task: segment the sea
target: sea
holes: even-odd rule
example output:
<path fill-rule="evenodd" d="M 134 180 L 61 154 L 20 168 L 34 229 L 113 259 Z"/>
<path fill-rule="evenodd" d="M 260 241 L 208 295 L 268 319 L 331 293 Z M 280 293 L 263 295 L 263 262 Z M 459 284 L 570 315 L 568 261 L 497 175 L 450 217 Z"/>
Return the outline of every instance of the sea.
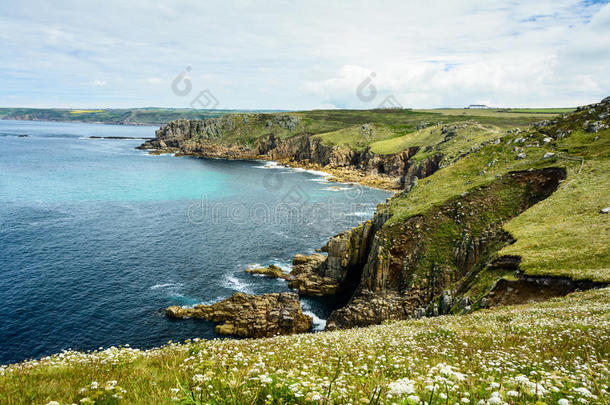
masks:
<path fill-rule="evenodd" d="M 296 253 L 311 254 L 334 235 L 370 218 L 378 204 L 391 195 L 387 192 L 358 185 L 329 182 L 323 173 L 288 168 L 274 162 L 210 159 L 151 154 L 134 148 L 144 141 L 140 139 L 100 139 L 110 137 L 152 138 L 157 127 L 0 120 L 0 365 L 38 358 L 68 349 L 84 351 L 123 345 L 144 349 L 191 338 L 216 338 L 213 322 L 202 320 L 172 320 L 164 316 L 166 306 L 211 304 L 239 292 L 255 294 L 289 291 L 284 281 L 245 274 L 246 267 L 274 264 L 289 272 L 292 258 Z M 314 317 L 314 330 L 321 330 L 334 304 L 333 300 L 302 298 L 303 310 Z"/>

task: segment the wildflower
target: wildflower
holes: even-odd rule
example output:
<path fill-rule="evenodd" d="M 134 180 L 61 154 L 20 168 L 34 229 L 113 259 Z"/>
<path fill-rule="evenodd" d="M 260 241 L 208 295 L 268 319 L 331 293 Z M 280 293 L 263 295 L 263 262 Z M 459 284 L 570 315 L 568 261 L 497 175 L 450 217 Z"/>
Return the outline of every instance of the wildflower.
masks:
<path fill-rule="evenodd" d="M 512 390 L 508 391 L 507 390 L 506 395 L 509 397 L 518 397 L 519 395 L 520 394 L 516 391 Z"/>
<path fill-rule="evenodd" d="M 560 400 L 559 398 L 558 405 L 569 405 L 569 401 L 567 399 L 563 398 L 561 398 Z"/>
<path fill-rule="evenodd" d="M 414 385 L 413 381 L 407 378 L 403 378 L 388 384 L 389 391 L 392 395 L 396 395 L 411 394 L 415 393 Z"/>
<path fill-rule="evenodd" d="M 420 403 L 420 398 L 418 396 L 414 395 L 409 395 L 407 398 L 407 400 L 409 403 L 418 404 Z"/>
<path fill-rule="evenodd" d="M 260 382 L 263 384 L 269 384 L 273 382 L 272 378 L 264 374 L 263 374 L 258 377 Z"/>
<path fill-rule="evenodd" d="M 59 402 L 55 401 L 51 401 L 46 404 L 47 405 L 60 405 Z"/>
<path fill-rule="evenodd" d="M 574 391 L 585 397 L 591 397 L 592 395 L 592 394 L 587 388 L 583 387 L 579 387 L 574 389 Z"/>

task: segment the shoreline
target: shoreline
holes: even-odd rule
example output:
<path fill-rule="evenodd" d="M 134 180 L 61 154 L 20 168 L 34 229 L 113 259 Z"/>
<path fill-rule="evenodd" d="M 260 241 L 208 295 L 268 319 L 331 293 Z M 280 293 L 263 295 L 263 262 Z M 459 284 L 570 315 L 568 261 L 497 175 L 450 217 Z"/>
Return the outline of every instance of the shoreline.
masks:
<path fill-rule="evenodd" d="M 331 182 L 349 184 L 356 184 L 374 189 L 390 192 L 394 194 L 400 191 L 398 184 L 390 178 L 376 175 L 366 175 L 362 172 L 358 170 L 343 168 L 333 169 L 313 163 L 296 161 L 288 159 L 270 159 L 263 155 L 249 156 L 245 155 L 231 156 L 212 156 L 201 153 L 188 153 L 178 148 L 167 148 L 163 149 L 144 149 L 151 155 L 160 155 L 169 154 L 175 157 L 187 156 L 191 157 L 211 159 L 234 160 L 272 162 L 294 169 L 301 169 L 307 171 L 324 173 L 328 176 L 327 180 Z"/>
<path fill-rule="evenodd" d="M 391 188 L 386 186 L 393 183 L 388 180 L 377 177 L 372 178 L 356 170 L 330 170 L 322 165 L 301 162 L 285 159 L 270 160 L 264 156 L 255 156 L 251 157 L 243 156 L 208 156 L 198 153 L 187 153 L 177 148 L 166 148 L 162 149 L 150 149 L 146 151 L 151 155 L 162 155 L 169 154 L 173 157 L 192 157 L 205 159 L 234 160 L 248 162 L 258 162 L 266 166 L 269 170 L 286 168 L 310 173 L 321 177 L 327 181 L 339 184 L 357 185 L 391 193 L 386 199 L 378 202 L 374 212 L 359 221 L 357 227 L 373 220 L 379 208 L 379 204 L 383 204 L 398 191 L 396 187 Z M 312 324 L 307 332 L 312 334 L 326 330 L 328 316 L 324 317 L 318 316 L 304 299 L 313 299 L 315 295 L 306 294 L 301 296 L 300 289 L 290 285 L 288 278 L 284 278 L 285 285 L 291 293 L 296 293 L 298 297 L 298 304 L 303 314 L 311 318 Z M 178 308 L 184 311 L 194 310 L 199 307 L 196 305 L 167 307 L 166 312 Z M 220 331 L 233 330 L 225 327 L 219 323 L 216 327 L 216 334 L 228 334 Z M 289 270 L 282 269 L 284 275 L 290 276 L 294 268 L 294 257 Z M 219 305 L 231 300 L 235 295 L 235 293 L 224 300 L 220 300 L 210 306 Z M 333 235 L 329 236 L 327 242 L 344 232 L 349 232 L 355 228 L 352 227 Z M 325 298 L 332 300 L 340 292 L 328 295 L 325 294 L 317 298 Z M 263 274 L 253 274 L 254 278 L 268 276 Z M 261 294 L 250 294 L 251 299 L 255 299 Z M 259 339 L 267 336 L 251 336 L 250 338 Z M 244 268 L 244 272 L 249 273 L 250 266 Z M 241 338 L 238 336 L 233 336 L 229 333 L 228 338 Z M 322 247 L 317 247 L 314 251 L 319 251 Z M 297 253 L 295 257 L 304 255 Z M 181 317 L 172 315 L 175 319 Z"/>

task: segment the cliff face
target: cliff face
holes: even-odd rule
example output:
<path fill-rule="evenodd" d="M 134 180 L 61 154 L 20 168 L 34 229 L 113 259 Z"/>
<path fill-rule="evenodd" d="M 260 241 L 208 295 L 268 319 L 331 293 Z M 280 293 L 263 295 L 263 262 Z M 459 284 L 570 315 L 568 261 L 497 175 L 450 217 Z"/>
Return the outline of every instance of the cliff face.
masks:
<path fill-rule="evenodd" d="M 162 126 L 156 133 L 156 138 L 146 142 L 138 148 L 161 151 L 169 151 L 196 156 L 235 159 L 252 159 L 256 158 L 298 163 L 302 165 L 312 165 L 331 170 L 345 170 L 354 172 L 361 176 L 375 176 L 385 181 L 384 187 L 399 189 L 409 186 L 415 177 L 421 178 L 426 177 L 438 170 L 442 155 L 436 155 L 415 163 L 412 158 L 418 151 L 420 147 L 410 147 L 396 154 L 383 155 L 375 154 L 368 147 L 362 151 L 357 151 L 345 146 L 333 146 L 325 145 L 320 138 L 303 133 L 284 137 L 271 133 L 256 138 L 251 146 L 229 141 L 232 134 L 243 134 L 242 121 L 229 116 L 204 120 L 177 120 Z M 289 131 L 297 125 L 298 119 L 280 115 L 281 119 L 267 121 L 270 128 L 276 127 Z M 241 119 L 249 122 L 246 115 Z"/>
<path fill-rule="evenodd" d="M 515 172 L 506 175 L 487 186 L 475 190 L 468 194 L 448 201 L 423 213 L 383 227 L 373 236 L 367 259 L 362 268 L 361 277 L 353 296 L 347 305 L 334 311 L 328 319 L 327 328 L 332 329 L 375 324 L 387 319 L 405 319 L 410 317 L 448 313 L 461 305 L 461 310 L 483 297 L 470 297 L 468 293 L 481 271 L 489 265 L 494 253 L 511 241 L 511 237 L 501 229 L 503 223 L 553 193 L 565 175 L 564 169 L 550 168 L 539 170 Z"/>
<path fill-rule="evenodd" d="M 610 98 L 596 105 L 533 126 L 526 130 L 512 129 L 502 136 L 496 128 L 484 128 L 477 124 L 443 125 L 417 139 L 425 146 L 410 146 L 395 154 L 375 154 L 369 147 L 359 150 L 325 144 L 321 138 L 304 132 L 298 117 L 240 116 L 195 122 L 177 121 L 162 127 L 155 138 L 140 147 L 206 157 L 271 159 L 303 166 L 314 165 L 337 174 L 347 170 L 358 181 L 370 176 L 383 179 L 394 188 L 402 190 L 387 205 L 380 205 L 373 219 L 331 238 L 322 249 L 327 255 L 295 256 L 291 275 L 282 275 L 299 294 L 316 296 L 343 294 L 347 297 L 345 305 L 335 309 L 327 321 L 327 330 L 380 323 L 386 320 L 452 313 L 464 313 L 477 308 L 559 295 L 575 289 L 601 285 L 524 276 L 519 270 L 520 256 L 499 256 L 498 252 L 516 241 L 502 228 L 505 223 L 552 194 L 566 175 L 565 163 L 558 160 L 556 155 L 565 153 L 564 159 L 580 162 L 579 174 L 585 161 L 567 153 L 590 153 L 599 160 L 605 152 L 599 146 L 608 127 Z M 253 121 L 266 132 L 255 135 L 248 144 L 234 140 L 247 138 L 247 126 Z M 419 182 L 437 172 L 443 166 L 443 171 L 429 179 Z"/>

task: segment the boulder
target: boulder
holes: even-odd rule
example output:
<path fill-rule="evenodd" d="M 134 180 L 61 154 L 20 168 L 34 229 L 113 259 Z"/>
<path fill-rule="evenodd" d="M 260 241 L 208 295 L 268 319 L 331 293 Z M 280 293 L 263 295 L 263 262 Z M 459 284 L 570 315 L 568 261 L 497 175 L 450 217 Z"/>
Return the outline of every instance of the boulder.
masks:
<path fill-rule="evenodd" d="M 249 268 L 245 270 L 245 273 L 262 275 L 273 278 L 281 278 L 286 279 L 290 277 L 289 273 L 284 273 L 282 269 L 278 266 L 272 264 L 267 267 L 259 268 Z"/>
<path fill-rule="evenodd" d="M 244 337 L 252 337 L 256 338 L 307 332 L 312 326 L 312 317 L 302 313 L 297 293 L 289 293 L 253 295 L 241 293 L 236 293 L 229 298 L 212 305 L 197 305 L 192 308 L 187 308 L 176 306 L 172 306 L 166 309 L 166 316 L 173 318 L 199 318 L 221 323 L 216 328 L 216 333 Z"/>

